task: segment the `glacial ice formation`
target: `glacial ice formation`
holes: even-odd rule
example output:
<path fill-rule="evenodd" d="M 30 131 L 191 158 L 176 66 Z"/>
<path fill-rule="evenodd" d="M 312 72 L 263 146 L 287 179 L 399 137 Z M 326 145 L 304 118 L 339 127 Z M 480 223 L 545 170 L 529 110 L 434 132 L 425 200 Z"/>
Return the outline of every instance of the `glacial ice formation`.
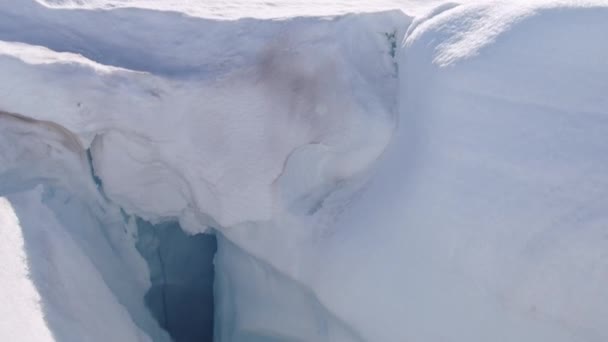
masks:
<path fill-rule="evenodd" d="M 608 3 L 601 1 L 498 1 L 447 3 L 431 9 L 409 0 L 412 10 L 330 16 L 283 17 L 268 21 L 269 12 L 250 18 L 219 20 L 210 3 L 186 14 L 156 8 L 147 0 L 124 2 L 98 0 L 89 2 L 24 0 L 0 2 L 0 196 L 0 256 L 9 265 L 1 270 L 0 291 L 16 295 L 2 302 L 0 307 L 15 306 L 15 317 L 0 323 L 0 338 L 69 341 L 183 341 L 167 321 L 168 310 L 178 311 L 184 325 L 210 313 L 201 308 L 167 304 L 192 290 L 205 299 L 213 276 L 214 341 L 268 341 L 445 341 L 602 342 L 608 340 L 608 253 L 608 142 L 608 46 L 603 44 L 608 27 Z M 195 256 L 200 252 L 201 268 L 189 275 L 184 261 L 169 262 L 170 270 L 155 256 Z M 209 261 L 216 247 L 211 241 L 196 243 L 197 234 L 213 232 L 218 238 L 213 270 Z M 176 282 L 183 291 L 167 295 Z M 395 8 L 388 0 L 378 7 Z"/>

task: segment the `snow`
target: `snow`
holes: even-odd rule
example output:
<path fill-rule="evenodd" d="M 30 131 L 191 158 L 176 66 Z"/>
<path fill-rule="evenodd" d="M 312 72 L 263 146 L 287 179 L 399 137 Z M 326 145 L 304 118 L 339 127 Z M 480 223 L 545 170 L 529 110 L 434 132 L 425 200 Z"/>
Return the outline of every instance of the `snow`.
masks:
<path fill-rule="evenodd" d="M 0 315 L 3 319 L 0 323 L 0 330 L 3 338 L 10 340 L 53 341 L 52 335 L 44 321 L 44 315 L 40 305 L 40 296 L 28 275 L 28 268 L 26 256 L 24 252 L 24 242 L 19 221 L 9 201 L 5 198 L 0 198 L 0 258 L 3 264 L 0 270 L 0 287 L 6 295 L 3 299 L 0 306 Z"/>
<path fill-rule="evenodd" d="M 608 51 L 601 43 L 608 13 L 606 7 L 578 6 L 544 2 L 533 6 L 475 4 L 463 6 L 445 5 L 424 18 L 417 19 L 400 52 L 400 114 L 398 128 L 367 186 L 343 209 L 336 222 L 319 229 L 324 233 L 302 233 L 301 222 L 285 221 L 273 225 L 247 226 L 225 231 L 227 237 L 314 293 L 322 306 L 368 341 L 412 340 L 417 341 L 605 341 L 608 335 L 603 323 L 608 295 L 603 284 L 608 274 L 606 228 L 608 183 L 605 176 L 608 167 L 605 118 L 608 113 L 605 98 Z"/>
<path fill-rule="evenodd" d="M 395 68 L 385 34 L 404 30 L 408 17 L 399 12 L 349 16 L 330 20 L 317 18 L 282 21 L 256 21 L 222 22 L 183 17 L 161 12 L 134 12 L 128 9 L 93 13 L 65 10 L 46 10 L 33 6 L 30 22 L 15 21 L 14 25 L 30 28 L 16 35 L 8 20 L 6 32 L 31 44 L 49 43 L 54 48 L 72 52 L 56 52 L 40 47 L 23 48 L 21 42 L 13 49 L 6 48 L 0 73 L 5 77 L 25 81 L 0 85 L 4 110 L 58 123 L 77 136 L 91 150 L 96 174 L 103 180 L 105 194 L 126 211 L 152 221 L 162 218 L 178 218 L 183 227 L 192 232 L 203 231 L 202 224 L 228 226 L 244 222 L 270 220 L 282 204 L 277 198 L 283 192 L 301 199 L 310 189 L 339 181 L 364 170 L 378 157 L 386 145 L 393 126 Z M 288 159 L 297 163 L 302 154 L 312 154 L 318 175 L 304 184 L 304 189 L 285 191 L 276 184 L 290 176 Z M 54 31 L 43 30 L 49 21 L 63 26 L 74 24 L 78 37 L 70 40 Z M 117 30 L 100 37 L 90 18 L 101 18 Z M 99 66 L 99 62 L 70 55 L 69 64 L 64 55 L 77 51 L 90 58 L 101 56 L 100 61 L 112 60 L 114 68 Z M 159 29 L 159 22 L 167 28 L 153 40 L 145 36 L 152 28 Z M 8 94 L 40 94 L 27 102 L 21 97 Z M 139 50 L 129 51 L 134 38 L 140 45 Z M 74 83 L 81 85 L 78 95 L 74 94 Z M 116 45 L 127 47 L 118 54 Z M 166 49 L 152 45 L 167 44 Z M 132 32 L 127 38 L 121 31 Z M 132 19 L 125 23 L 123 15 Z"/>
<path fill-rule="evenodd" d="M 181 12 L 191 16 L 210 18 L 222 20 L 233 20 L 243 18 L 253 18 L 266 19 L 289 18 L 299 16 L 333 16 L 351 13 L 374 12 L 399 9 L 409 14 L 419 14 L 442 2 L 441 0 L 376 0 L 372 2 L 363 0 L 339 0 L 330 2 L 321 0 L 232 0 L 208 0 L 202 1 L 178 0 L 47 0 L 37 0 L 42 4 L 51 8 L 92 9 L 140 8 L 156 10 Z"/>
<path fill-rule="evenodd" d="M 506 1 L 447 3 L 430 10 L 438 2 L 338 2 L 317 7 L 300 1 L 274 2 L 108 1 L 48 1 L 0 2 L 0 80 L 0 106 L 0 194 L 10 196 L 2 204 L 2 234 L 7 236 L 8 279 L 0 279 L 1 291 L 10 292 L 20 283 L 20 312 L 35 321 L 31 334 L 62 340 L 69 331 L 91 341 L 106 340 L 109 325 L 117 341 L 168 339 L 145 309 L 142 298 L 150 284 L 146 263 L 137 253 L 134 215 L 154 223 L 177 221 L 189 234 L 215 229 L 218 239 L 215 327 L 216 341 L 260 340 L 369 341 L 604 341 L 608 339 L 607 247 L 608 135 L 608 50 L 603 43 L 608 21 L 608 3 L 601 1 Z M 44 266 L 53 254 L 55 273 L 28 269 L 20 256 Z M 28 250 L 28 235 L 36 242 L 38 227 L 43 227 L 50 245 Z M 84 301 L 53 301 L 55 292 Z M 347 12 L 375 12 L 396 7 L 405 10 L 335 16 Z M 15 318 L 8 329 L 19 329 L 21 319 Z M 391 33 L 399 44 L 393 52 Z"/>
<path fill-rule="evenodd" d="M 137 249 L 147 262 L 150 273 L 151 286 L 144 296 L 146 304 L 161 326 L 169 332 L 175 341 L 209 341 L 213 340 L 214 295 L 213 291 L 214 277 L 214 257 L 217 245 L 215 236 L 208 234 L 198 234 L 190 237 L 176 222 L 169 222 L 157 225 L 152 225 L 141 220 L 137 220 L 138 238 L 136 244 Z"/>
<path fill-rule="evenodd" d="M 457 340 L 544 341 L 603 341 L 608 336 L 600 317 L 606 317 L 606 291 L 601 284 L 608 274 L 605 237 L 606 205 L 602 199 L 608 192 L 606 178 L 606 104 L 601 95 L 608 85 L 605 76 L 608 51 L 600 43 L 608 13 L 605 8 L 580 8 L 556 5 L 540 5 L 528 11 L 509 4 L 502 8 L 473 4 L 438 13 L 411 31 L 401 52 L 401 100 L 399 129 L 377 175 L 359 201 L 346 211 L 335 229 L 345 232 L 328 244 L 323 260 L 334 260 L 329 267 L 316 275 L 326 284 L 319 295 L 334 306 L 344 308 L 340 317 L 352 316 L 351 326 L 370 326 L 368 340 L 419 340 L 430 341 Z M 389 301 L 365 300 L 365 314 L 345 310 L 349 303 L 336 300 L 333 294 L 340 291 L 345 299 L 371 292 L 416 294 L 411 296 L 389 296 Z M 369 324 L 369 317 L 399 317 L 393 321 L 382 319 Z M 358 265 L 357 269 L 344 268 L 345 263 Z M 499 30 L 487 33 L 483 27 Z M 365 228 L 374 226 L 373 235 Z"/>
<path fill-rule="evenodd" d="M 216 320 L 215 341 L 320 341 L 364 341 L 357 333 L 357 327 L 350 327 L 324 307 L 309 288 L 295 281 L 266 263 L 252 256 L 220 236 L 218 243 L 221 247 L 214 261 L 219 272 L 215 284 L 216 316 L 220 318 Z"/>

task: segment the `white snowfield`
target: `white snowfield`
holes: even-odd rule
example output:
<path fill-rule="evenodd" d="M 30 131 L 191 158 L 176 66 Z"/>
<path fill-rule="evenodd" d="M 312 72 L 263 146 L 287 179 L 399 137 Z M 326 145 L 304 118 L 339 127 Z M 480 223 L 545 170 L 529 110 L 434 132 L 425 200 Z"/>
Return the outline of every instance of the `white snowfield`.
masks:
<path fill-rule="evenodd" d="M 330 2 L 325 0 L 206 0 L 202 1 L 182 0 L 39 0 L 37 1 L 51 8 L 86 9 L 140 8 L 167 11 L 176 11 L 193 16 L 216 19 L 227 20 L 245 18 L 255 18 L 266 19 L 289 18 L 297 16 L 331 16 L 354 13 L 365 13 L 399 9 L 409 14 L 419 14 L 441 3 L 441 0 L 336 0 Z"/>
<path fill-rule="evenodd" d="M 191 234 L 214 230 L 218 236 L 215 289 L 215 341 L 229 341 L 604 342 L 608 340 L 608 103 L 608 1 L 496 1 L 453 3 L 402 1 L 342 1 L 330 6 L 301 1 L 259 2 L 116 0 L 0 0 L 0 196 L 0 292 L 0 339 L 8 341 L 170 341 L 147 311 L 142 298 L 150 284 L 146 265 L 135 249 L 135 216 L 154 222 L 176 220 Z"/>

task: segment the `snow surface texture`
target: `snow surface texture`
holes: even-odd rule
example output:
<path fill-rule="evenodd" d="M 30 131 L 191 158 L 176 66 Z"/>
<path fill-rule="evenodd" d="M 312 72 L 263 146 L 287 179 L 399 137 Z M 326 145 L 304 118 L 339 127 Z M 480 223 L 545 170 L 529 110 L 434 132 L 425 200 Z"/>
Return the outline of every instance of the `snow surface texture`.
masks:
<path fill-rule="evenodd" d="M 24 240 L 18 219 L 8 199 L 2 198 L 0 202 L 0 255 L 3 265 L 0 271 L 0 288 L 6 295 L 0 308 L 0 314 L 2 318 L 0 329 L 3 338 L 10 340 L 53 341 L 52 336 L 43 318 L 43 314 L 40 302 L 40 296 L 32 282 L 28 277 L 28 268 L 24 251 Z"/>
<path fill-rule="evenodd" d="M 135 215 L 154 223 L 175 219 L 190 234 L 217 228 L 215 340 L 220 341 L 590 341 L 607 341 L 608 295 L 608 177 L 608 97 L 608 46 L 602 43 L 608 30 L 608 4 L 600 1 L 492 2 L 442 5 L 423 15 L 420 4 L 411 2 L 412 11 L 285 19 L 302 5 L 292 1 L 287 12 L 260 11 L 244 16 L 234 8 L 217 13 L 213 3 L 174 2 L 169 13 L 152 1 L 142 1 L 25 1 L 0 3 L 0 134 L 0 194 L 14 193 L 2 202 L 0 233 L 7 236 L 7 278 L 0 281 L 2 293 L 15 293 L 14 284 L 23 284 L 18 312 L 33 321 L 31 332 L 42 339 L 106 341 L 110 325 L 117 341 L 169 339 L 144 308 L 142 297 L 150 285 L 147 267 L 135 249 Z M 26 332 L 19 317 L 13 317 L 0 331 L 8 340 Z M 301 15 L 325 15 L 350 10 L 352 3 Z M 49 235 L 49 247 L 26 247 L 42 238 Z M 240 17 L 283 18 L 279 20 L 245 19 L 218 21 Z M 27 267 L 17 255 L 25 255 L 30 265 L 27 279 Z M 397 8 L 388 1 L 377 8 Z"/>
<path fill-rule="evenodd" d="M 133 7 L 169 11 L 177 11 L 193 16 L 218 19 L 258 18 L 263 19 L 290 18 L 296 16 L 332 16 L 344 14 L 400 9 L 409 14 L 423 13 L 427 9 L 441 3 L 441 0 L 376 0 L 372 1 L 360 0 L 341 0 L 328 2 L 323 0 L 209 0 L 201 1 L 179 0 L 37 0 L 43 4 L 52 8 L 107 9 Z"/>
<path fill-rule="evenodd" d="M 23 235 L 21 239 L 27 258 L 19 260 L 28 264 L 20 267 L 26 271 L 19 278 L 26 286 L 3 288 L 9 300 L 16 301 L 13 305 L 2 303 L 7 311 L 2 314 L 3 324 L 7 324 L 6 330 L 2 329 L 2 339 L 21 341 L 98 341 L 103 335 L 107 340 L 118 341 L 146 341 L 145 334 L 136 327 L 124 306 L 119 303 L 115 295 L 104 281 L 100 273 L 104 271 L 102 267 L 94 264 L 83 249 L 92 247 L 74 239 L 77 234 L 71 235 L 50 209 L 44 204 L 42 196 L 49 196 L 38 189 L 3 199 L 4 213 L 8 215 L 12 222 L 3 223 L 3 234 Z M 36 285 L 37 293 L 17 300 L 13 296 L 30 287 L 32 282 Z M 19 311 L 26 305 L 36 308 L 36 312 L 29 313 L 27 317 L 14 316 L 13 309 Z M 43 318 L 46 324 L 35 324 Z M 40 312 L 40 306 L 44 306 L 44 313 Z M 102 244 L 104 240 L 97 238 L 98 243 Z M 54 337 L 50 339 L 49 328 Z M 81 223 L 85 224 L 87 220 L 81 219 Z M 106 263 L 111 263 L 111 256 Z M 124 293 L 129 288 L 122 288 Z M 10 257 L 17 258 L 19 254 Z M 8 331 L 8 336 L 3 334 Z"/>

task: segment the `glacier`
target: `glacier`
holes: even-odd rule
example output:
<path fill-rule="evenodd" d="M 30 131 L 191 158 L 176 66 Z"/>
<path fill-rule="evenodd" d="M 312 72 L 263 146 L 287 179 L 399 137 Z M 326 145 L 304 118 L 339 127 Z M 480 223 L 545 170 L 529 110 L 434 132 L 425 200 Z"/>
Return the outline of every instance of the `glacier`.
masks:
<path fill-rule="evenodd" d="M 312 5 L 307 2 L 131 1 L 8 0 L 0 3 L 0 192 L 0 289 L 8 296 L 0 301 L 0 337 L 5 340 L 58 341 L 198 341 L 213 338 L 215 342 L 246 341 L 506 341 L 602 342 L 608 340 L 608 229 L 608 142 L 608 47 L 603 43 L 608 27 L 608 2 L 600 0 L 476 1 L 380 1 L 376 4 L 351 1 Z"/>

